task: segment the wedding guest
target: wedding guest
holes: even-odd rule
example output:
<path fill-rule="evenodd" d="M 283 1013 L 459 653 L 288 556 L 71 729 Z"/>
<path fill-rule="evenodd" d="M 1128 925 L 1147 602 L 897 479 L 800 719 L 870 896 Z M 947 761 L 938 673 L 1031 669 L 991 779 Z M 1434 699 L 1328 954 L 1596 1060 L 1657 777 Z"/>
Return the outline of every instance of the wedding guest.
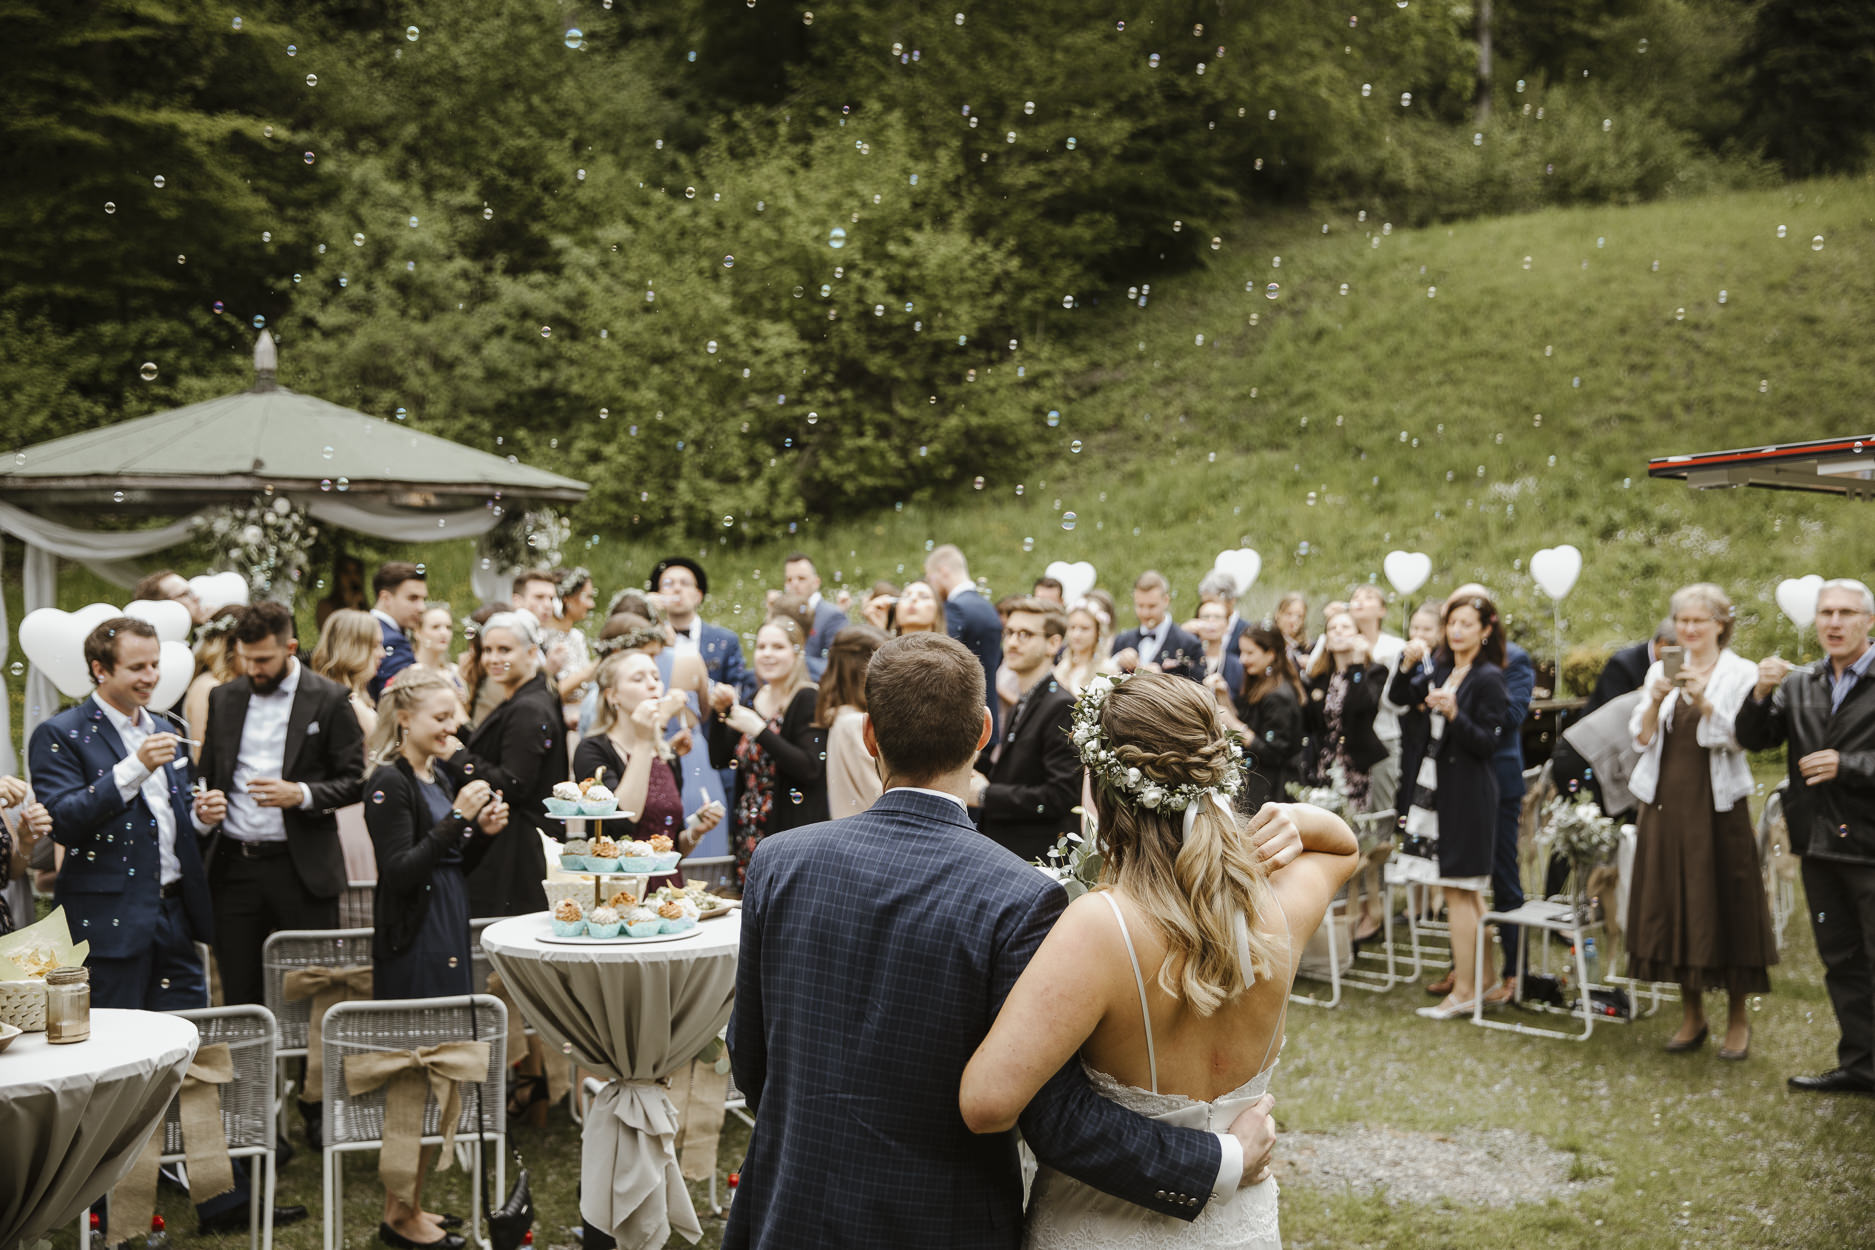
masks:
<path fill-rule="evenodd" d="M 424 610 L 412 640 L 415 659 L 414 666 L 443 675 L 467 705 L 468 690 L 458 665 L 449 658 L 449 651 L 454 639 L 455 624 L 452 610 L 447 603 L 430 602 Z"/>
<path fill-rule="evenodd" d="M 186 578 L 172 569 L 164 569 L 149 574 L 138 580 L 132 588 L 130 596 L 131 601 L 174 601 L 180 603 L 189 611 L 193 625 L 198 627 L 206 623 L 212 614 L 204 606 Z"/>
<path fill-rule="evenodd" d="M 1660 647 L 1674 645 L 1676 639 L 1670 618 L 1663 618 L 1650 639 L 1617 650 L 1605 663 L 1583 708 L 1570 713 L 1566 723 L 1571 724 L 1591 714 L 1617 697 L 1642 688 L 1647 670 L 1660 656 Z M 1632 808 L 1618 812 L 1607 812 L 1599 782 L 1588 763 L 1560 733 L 1556 737 L 1551 756 L 1551 771 L 1557 785 L 1566 792 L 1587 788 L 1607 815 L 1627 822 L 1636 814 Z"/>
<path fill-rule="evenodd" d="M 913 581 L 905 586 L 893 606 L 892 623 L 896 635 L 925 632 L 946 632 L 940 618 L 940 602 L 937 592 L 925 581 Z"/>
<path fill-rule="evenodd" d="M 1245 810 L 1256 811 L 1264 801 L 1288 802 L 1288 784 L 1302 780 L 1305 737 L 1303 702 L 1306 696 L 1304 685 L 1290 658 L 1284 638 L 1272 624 L 1265 622 L 1249 626 L 1240 634 L 1237 646 L 1238 663 L 1230 670 L 1238 682 L 1233 687 L 1221 672 L 1208 679 L 1223 723 L 1245 735 L 1245 751 L 1253 776 L 1263 779 L 1262 793 L 1246 795 Z"/>
<path fill-rule="evenodd" d="M 713 688 L 712 702 L 727 730 L 711 736 L 711 761 L 720 769 L 733 766 L 732 838 L 739 883 L 744 880 L 750 856 L 764 837 L 829 818 L 826 773 L 826 731 L 815 725 L 818 689 L 806 679 L 804 636 L 792 619 L 775 617 L 763 625 L 755 637 L 755 673 L 761 685 L 748 705 L 737 702 L 731 687 L 721 683 Z"/>
<path fill-rule="evenodd" d="M 1235 650 L 1234 643 L 1227 648 L 1229 619 L 1225 605 L 1220 601 L 1213 599 L 1201 603 L 1190 630 L 1200 643 L 1202 662 L 1201 680 L 1216 676 L 1221 676 L 1229 650 Z"/>
<path fill-rule="evenodd" d="M 32 924 L 30 888 L 24 891 L 24 908 L 14 906 L 13 883 L 26 881 L 32 847 L 52 830 L 51 813 L 34 795 L 29 784 L 17 777 L 0 776 L 0 936 L 23 924 Z"/>
<path fill-rule="evenodd" d="M 511 611 L 494 613 L 480 629 L 481 662 L 487 680 L 503 692 L 501 700 L 474 728 L 465 746 L 451 761 L 452 770 L 469 779 L 486 780 L 509 806 L 511 831 L 468 875 L 469 902 L 473 916 L 507 916 L 545 909 L 545 859 L 540 838 L 543 832 L 557 840 L 564 838 L 561 826 L 546 819 L 544 802 L 555 785 L 568 779 L 569 768 L 558 696 L 541 670 L 539 625 L 529 612 Z"/>
<path fill-rule="evenodd" d="M 594 684 L 601 700 L 589 734 L 582 738 L 572 760 L 576 778 L 595 777 L 614 793 L 620 811 L 633 813 L 633 817 L 605 821 L 606 833 L 615 838 L 647 839 L 655 835 L 668 836 L 677 851 L 689 857 L 703 834 L 718 824 L 724 811 L 711 803 L 687 819 L 685 811 L 681 762 L 664 735 L 664 727 L 684 699 L 680 693 L 666 691 L 655 658 L 642 651 L 620 651 L 607 656 L 599 665 Z M 669 876 L 681 886 L 681 872 Z"/>
<path fill-rule="evenodd" d="M 1430 714 L 1428 755 L 1431 770 L 1422 765 L 1407 829 L 1412 832 L 1421 809 L 1435 816 L 1437 835 L 1437 864 L 1448 911 L 1453 962 L 1450 991 L 1439 1004 L 1418 1010 L 1426 1018 L 1449 1019 L 1471 1014 L 1478 991 L 1475 972 L 1477 921 L 1483 913 L 1482 891 L 1489 882 L 1494 856 L 1497 777 L 1493 761 L 1505 724 L 1506 695 L 1501 665 L 1505 647 L 1498 611 L 1488 598 L 1477 596 L 1447 603 L 1442 622 L 1445 641 L 1429 674 L 1419 665 L 1428 653 L 1424 641 L 1407 643 L 1392 694 L 1396 705 L 1426 705 Z"/>
<path fill-rule="evenodd" d="M 820 682 L 814 722 L 827 733 L 827 787 L 830 818 L 837 819 L 869 808 L 884 790 L 875 762 L 863 743 L 863 731 L 868 709 L 865 690 L 867 668 L 873 654 L 886 640 L 885 634 L 869 625 L 855 624 L 842 629 L 829 650 L 827 667 Z"/>
<path fill-rule="evenodd" d="M 861 615 L 864 621 L 891 637 L 895 635 L 895 613 L 900 587 L 889 580 L 881 579 L 874 582 L 861 606 Z"/>
<path fill-rule="evenodd" d="M 567 713 L 567 725 L 571 726 L 578 707 L 594 679 L 597 664 L 581 627 L 596 607 L 596 593 L 589 570 L 580 567 L 571 569 L 557 568 L 548 573 L 554 580 L 553 608 L 548 617 L 542 618 L 544 654 Z"/>
<path fill-rule="evenodd" d="M 1071 698 L 1077 699 L 1094 677 L 1119 672 L 1110 652 L 1109 640 L 1112 630 L 1112 613 L 1091 595 L 1067 614 L 1065 644 L 1054 671 L 1055 678 Z"/>
<path fill-rule="evenodd" d="M 1840 1033 L 1836 1067 L 1822 1074 L 1790 1076 L 1789 1087 L 1809 1093 L 1875 1093 L 1875 898 L 1875 692 L 1875 650 L 1868 635 L 1875 620 L 1875 597 L 1864 582 L 1834 578 L 1819 588 L 1814 625 L 1825 654 L 1819 662 L 1799 670 L 1775 655 L 1759 661 L 1753 689 L 1737 714 L 1736 737 L 1750 751 L 1787 746 L 1788 780 L 1785 802 L 1792 849 L 1800 856 L 1807 908 Z"/>
<path fill-rule="evenodd" d="M 963 553 L 953 544 L 942 544 L 927 554 L 924 565 L 925 579 L 944 605 L 944 631 L 973 651 L 984 668 L 987 688 L 994 691 L 1001 660 L 1001 621 L 983 594 L 977 590 Z M 998 730 L 1001 725 L 1000 706 L 992 701 L 992 710 Z M 901 602 L 901 626 L 904 609 Z"/>
<path fill-rule="evenodd" d="M 291 611 L 279 603 L 261 602 L 247 608 L 233 634 L 245 674 L 211 694 L 200 772 L 210 789 L 226 793 L 226 812 L 206 850 L 215 917 L 215 951 L 225 1003 L 260 1003 L 264 979 L 262 949 L 268 936 L 281 929 L 327 929 L 339 927 L 339 899 L 348 881 L 335 811 L 362 799 L 365 739 L 347 687 L 301 666 Z M 349 615 L 333 614 L 327 633 L 343 628 Z M 363 665 L 375 658 L 367 641 Z"/>
<path fill-rule="evenodd" d="M 365 593 L 364 564 L 357 557 L 341 555 L 335 560 L 332 590 L 315 604 L 315 625 L 322 629 L 328 617 L 335 611 L 344 609 L 369 611 L 370 603 Z"/>
<path fill-rule="evenodd" d="M 193 732 L 205 726 L 210 692 L 240 675 L 239 660 L 235 653 L 232 631 L 244 609 L 238 606 L 228 606 L 217 610 L 199 630 L 195 647 L 196 671 L 182 701 L 184 725 Z M 197 733 L 197 743 L 189 747 L 192 760 L 199 761 L 201 750 Z"/>
<path fill-rule="evenodd" d="M 54 903 L 64 908 L 73 940 L 89 942 L 90 992 L 93 1006 L 161 1011 L 207 1007 L 207 981 L 195 943 L 213 940 L 213 909 L 196 837 L 213 829 L 225 813 L 225 794 L 213 790 L 190 799 L 192 771 L 173 723 L 147 707 L 160 675 L 160 643 L 154 626 L 137 618 L 119 617 L 100 623 L 86 637 L 83 650 L 95 691 L 87 699 L 38 725 L 29 742 L 29 775 L 53 822 L 52 835 L 67 851 L 55 886 Z"/>
<path fill-rule="evenodd" d="M 1371 770 L 1387 761 L 1388 750 L 1375 731 L 1375 722 L 1386 693 L 1387 669 L 1371 660 L 1367 642 L 1349 612 L 1341 612 L 1328 619 L 1320 651 L 1309 666 L 1305 718 L 1313 749 L 1307 772 L 1312 784 L 1337 787 L 1346 797 L 1349 814 L 1363 814 L 1376 809 L 1371 794 Z M 1385 898 L 1380 888 L 1378 865 L 1365 862 L 1349 886 L 1349 912 L 1356 931 L 1369 935 L 1380 925 Z M 1364 860 L 1372 860 L 1380 847 L 1370 839 L 1363 849 Z"/>
<path fill-rule="evenodd" d="M 493 616 L 507 610 L 490 603 L 478 608 L 470 617 L 464 628 L 467 647 L 459 662 L 459 667 L 465 689 L 470 723 L 480 725 L 492 712 L 507 694 L 503 683 L 489 680 L 483 661 L 482 629 Z"/>
<path fill-rule="evenodd" d="M 815 563 L 809 555 L 798 551 L 788 556 L 784 562 L 784 587 L 786 592 L 803 600 L 807 604 L 811 622 L 806 642 L 806 656 L 810 680 L 819 681 L 827 665 L 829 649 L 834 638 L 848 623 L 844 612 L 821 595 L 822 582 Z"/>
<path fill-rule="evenodd" d="M 1155 570 L 1147 570 L 1135 581 L 1133 601 L 1138 627 L 1123 632 L 1114 638 L 1112 645 L 1115 662 L 1122 671 L 1130 672 L 1143 667 L 1174 673 L 1197 680 L 1202 676 L 1201 642 L 1169 619 L 1170 587 L 1164 575 Z"/>
<path fill-rule="evenodd" d="M 1404 708 L 1399 714 L 1401 729 L 1401 783 L 1397 792 L 1394 810 L 1397 818 L 1403 820 L 1409 810 L 1429 738 L 1430 713 L 1422 701 Z M 1420 605 L 1410 618 L 1408 641 L 1417 640 L 1423 644 L 1418 664 L 1407 664 L 1404 649 L 1395 673 L 1423 670 L 1415 676 L 1430 677 L 1434 657 L 1443 642 L 1443 605 L 1428 602 Z"/>
<path fill-rule="evenodd" d="M 1058 608 L 1065 610 L 1068 606 L 1065 601 L 1065 589 L 1060 580 L 1051 576 L 1043 576 L 1034 581 L 1031 593 L 1033 597 L 1052 603 Z"/>
<path fill-rule="evenodd" d="M 1379 665 L 1390 674 L 1397 665 L 1404 647 L 1404 639 L 1381 628 L 1387 611 L 1385 597 L 1373 584 L 1355 587 L 1349 598 L 1349 613 L 1365 642 L 1369 661 Z M 1386 698 L 1384 692 L 1374 720 L 1374 734 L 1386 748 L 1386 756 L 1369 770 L 1370 811 L 1392 810 L 1400 783 L 1401 733 L 1398 718 L 1399 707 Z"/>
<path fill-rule="evenodd" d="M 712 681 L 732 686 L 740 698 L 748 698 L 756 689 L 757 680 L 745 665 L 740 641 L 735 631 L 703 621 L 698 611 L 708 592 L 708 577 L 699 563 L 678 555 L 661 560 L 653 569 L 648 588 L 658 594 L 677 652 L 695 652 L 703 656 Z"/>
<path fill-rule="evenodd" d="M 1758 681 L 1758 668 L 1729 648 L 1734 626 L 1733 605 L 1722 589 L 1709 582 L 1683 586 L 1669 601 L 1675 630 L 1684 652 L 1679 672 L 1669 678 L 1661 662 L 1649 666 L 1644 695 L 1629 722 L 1640 757 L 1628 785 L 1641 805 L 1627 925 L 1628 975 L 1639 981 L 1679 983 L 1684 1020 L 1665 1048 L 1680 1053 L 1700 1048 L 1708 1036 L 1702 995 L 1724 989 L 1730 1010 L 1721 1059 L 1742 1060 L 1748 1056 L 1750 1035 L 1749 997 L 1770 991 L 1768 967 L 1779 962 L 1748 805 L 1753 783 L 1749 762 L 1734 732 L 1737 716 Z"/>
<path fill-rule="evenodd" d="M 366 612 L 340 608 L 328 615 L 308 664 L 312 672 L 338 683 L 349 692 L 349 704 L 359 726 L 362 741 L 370 741 L 378 720 L 374 704 L 365 691 L 382 657 L 379 624 Z M 334 811 L 348 883 L 376 881 L 377 872 L 361 798 Z M 414 639 L 421 664 L 425 627 L 421 625 Z M 432 612 L 425 610 L 426 624 Z M 361 761 L 361 774 L 367 761 Z"/>
<path fill-rule="evenodd" d="M 1001 672 L 1012 673 L 1020 696 L 1006 718 L 1003 731 L 979 757 L 969 783 L 969 805 L 983 834 L 1027 861 L 1043 860 L 1065 833 L 1077 831 L 1082 766 L 1071 734 L 1074 700 L 1050 674 L 1052 658 L 1066 634 L 1066 619 L 1050 603 L 1028 596 L 1012 605 L 1004 632 Z"/>
<path fill-rule="evenodd" d="M 514 574 L 511 584 L 510 610 L 525 610 L 534 616 L 542 631 L 543 643 L 551 623 L 555 619 L 556 580 L 551 572 L 541 569 L 523 569 Z"/>
<path fill-rule="evenodd" d="M 480 777 L 457 783 L 447 762 L 456 749 L 461 702 L 445 678 L 430 670 L 412 669 L 385 691 L 370 749 L 376 766 L 368 782 L 367 822 L 381 874 L 374 896 L 373 997 L 383 1001 L 473 994 L 470 910 L 465 874 L 475 872 L 508 825 L 510 813 L 502 796 Z M 464 1239 L 445 1230 L 441 1218 L 421 1210 L 421 1181 L 433 1163 L 436 1147 L 424 1147 L 417 1169 L 416 1191 L 408 1204 L 387 1191 L 379 1237 L 387 1245 L 462 1250 Z M 501 841 L 503 845 L 526 832 L 517 828 Z"/>
<path fill-rule="evenodd" d="M 1239 593 L 1236 580 L 1229 575 L 1215 570 L 1200 581 L 1198 589 L 1200 607 L 1199 618 L 1203 616 L 1203 605 L 1210 603 L 1221 604 L 1227 614 L 1223 626 L 1223 654 L 1236 653 L 1238 640 L 1249 624 L 1238 613 Z"/>
<path fill-rule="evenodd" d="M 1272 618 L 1279 631 L 1283 636 L 1292 661 L 1298 672 L 1305 669 L 1312 651 L 1312 644 L 1306 633 L 1307 605 L 1305 596 L 1297 591 L 1288 591 L 1279 600 Z"/>
<path fill-rule="evenodd" d="M 427 599 L 427 581 L 424 573 L 416 564 L 398 561 L 381 565 L 372 579 L 376 605 L 370 611 L 380 624 L 384 654 L 377 673 L 369 684 L 368 692 L 373 699 L 380 697 L 384 684 L 416 660 L 410 637 L 420 622 Z"/>

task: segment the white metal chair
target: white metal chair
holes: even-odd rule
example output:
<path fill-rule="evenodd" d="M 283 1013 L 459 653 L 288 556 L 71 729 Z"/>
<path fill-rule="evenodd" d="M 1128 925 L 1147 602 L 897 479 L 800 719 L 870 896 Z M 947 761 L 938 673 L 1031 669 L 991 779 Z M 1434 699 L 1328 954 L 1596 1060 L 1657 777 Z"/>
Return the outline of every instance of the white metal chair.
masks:
<path fill-rule="evenodd" d="M 172 1013 L 196 1023 L 202 1047 L 222 1043 L 228 1047 L 234 1071 L 234 1081 L 218 1087 L 224 1138 L 231 1158 L 246 1158 L 259 1165 L 249 1170 L 250 1248 L 272 1250 L 276 1174 L 274 1114 L 276 1022 L 266 1007 L 252 1004 L 181 1011 Z M 185 1161 L 180 1097 L 172 1100 L 164 1116 L 160 1162 L 166 1165 Z M 90 1250 L 89 1211 L 79 1216 L 78 1250 Z"/>
<path fill-rule="evenodd" d="M 275 1018 L 279 1032 L 276 1060 L 282 1064 L 290 1060 L 307 1058 L 312 999 L 286 1000 L 284 992 L 285 977 L 294 970 L 320 966 L 336 969 L 371 965 L 372 929 L 366 928 L 327 930 L 281 930 L 269 936 L 263 947 L 263 1001 Z M 278 1088 L 279 1132 L 285 1136 L 288 1095 L 294 1091 L 295 1082 L 283 1073 Z"/>
<path fill-rule="evenodd" d="M 343 1065 L 349 1056 L 371 1052 L 395 1052 L 459 1041 L 482 1041 L 489 1044 L 488 1070 L 480 1082 L 462 1089 L 460 1115 L 456 1123 L 457 1145 L 468 1144 L 471 1161 L 470 1239 L 484 1245 L 481 1153 L 492 1142 L 495 1152 L 494 1184 L 497 1193 L 505 1193 L 505 1046 L 507 1019 L 505 1004 L 490 994 L 427 999 L 340 1002 L 327 1013 L 322 1031 L 326 1073 L 323 1102 L 323 1217 L 325 1250 L 337 1250 L 344 1245 L 341 1153 L 382 1149 L 386 1089 L 354 1097 L 347 1091 Z M 444 1142 L 441 1109 L 433 1096 L 426 1101 L 421 1140 L 427 1146 Z"/>

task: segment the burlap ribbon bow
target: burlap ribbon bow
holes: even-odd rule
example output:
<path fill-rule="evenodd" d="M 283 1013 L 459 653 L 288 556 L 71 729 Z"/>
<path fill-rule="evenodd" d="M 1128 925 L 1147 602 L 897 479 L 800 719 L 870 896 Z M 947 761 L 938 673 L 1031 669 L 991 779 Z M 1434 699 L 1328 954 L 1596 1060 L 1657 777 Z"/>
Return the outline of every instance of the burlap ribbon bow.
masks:
<path fill-rule="evenodd" d="M 221 1117 L 220 1086 L 232 1082 L 235 1076 L 230 1048 L 224 1042 L 202 1046 L 186 1072 L 178 1097 L 192 1202 L 200 1203 L 234 1188 L 233 1170 Z M 153 1214 L 166 1124 L 160 1120 L 134 1167 L 111 1196 L 114 1227 L 127 1230 L 149 1229 Z"/>
<path fill-rule="evenodd" d="M 325 1015 L 335 1003 L 355 998 L 370 999 L 373 990 L 372 969 L 370 965 L 356 965 L 333 968 L 312 965 L 289 971 L 283 979 L 283 997 L 288 1001 L 298 1001 L 310 998 L 307 1070 L 302 1102 L 319 1102 L 323 1093 L 323 1066 L 322 1023 Z"/>
<path fill-rule="evenodd" d="M 379 1173 L 387 1192 L 407 1203 L 414 1204 L 425 1108 L 432 1094 L 441 1110 L 443 1146 L 436 1168 L 443 1171 L 452 1157 L 456 1125 L 461 1113 L 460 1082 L 487 1079 L 491 1046 L 486 1042 L 457 1041 L 406 1051 L 367 1052 L 346 1056 L 343 1067 L 347 1090 L 355 1097 L 387 1086 Z"/>

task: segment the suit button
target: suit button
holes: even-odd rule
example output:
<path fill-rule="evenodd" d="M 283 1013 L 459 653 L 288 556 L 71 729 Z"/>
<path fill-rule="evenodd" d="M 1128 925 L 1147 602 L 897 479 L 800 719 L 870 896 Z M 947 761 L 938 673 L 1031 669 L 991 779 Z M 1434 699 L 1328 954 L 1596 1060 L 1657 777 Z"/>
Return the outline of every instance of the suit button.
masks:
<path fill-rule="evenodd" d="M 1155 1195 L 1158 1200 L 1165 1200 L 1167 1197 L 1167 1193 L 1163 1189 L 1156 1191 Z"/>

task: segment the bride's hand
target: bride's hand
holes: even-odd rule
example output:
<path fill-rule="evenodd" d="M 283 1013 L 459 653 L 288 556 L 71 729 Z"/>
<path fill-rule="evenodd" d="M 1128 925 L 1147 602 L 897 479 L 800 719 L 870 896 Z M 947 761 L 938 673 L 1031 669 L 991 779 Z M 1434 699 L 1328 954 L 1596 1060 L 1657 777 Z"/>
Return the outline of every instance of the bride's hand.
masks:
<path fill-rule="evenodd" d="M 1257 857 L 1270 873 L 1275 873 L 1294 861 L 1304 849 L 1301 836 L 1288 804 L 1265 803 L 1250 822 L 1249 831 L 1253 845 L 1257 848 Z"/>
<path fill-rule="evenodd" d="M 1239 1185 L 1255 1185 L 1269 1179 L 1276 1136 L 1276 1126 L 1272 1113 L 1274 1098 L 1266 1093 L 1242 1112 L 1230 1125 L 1229 1131 L 1240 1140 L 1243 1150 L 1243 1167 Z"/>

